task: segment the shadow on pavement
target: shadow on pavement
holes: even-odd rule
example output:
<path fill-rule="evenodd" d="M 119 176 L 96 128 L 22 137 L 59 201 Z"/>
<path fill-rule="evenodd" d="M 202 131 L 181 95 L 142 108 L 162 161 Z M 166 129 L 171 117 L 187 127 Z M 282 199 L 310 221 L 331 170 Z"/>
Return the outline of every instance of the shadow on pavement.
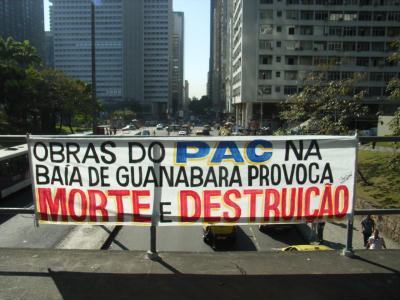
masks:
<path fill-rule="evenodd" d="M 308 243 L 303 237 L 301 233 L 297 229 L 295 225 L 291 227 L 280 230 L 274 229 L 273 228 L 269 229 L 264 229 L 262 233 L 266 234 L 275 240 L 283 243 L 287 245 L 291 245 L 308 244 Z"/>
<path fill-rule="evenodd" d="M 1 199 L 0 203 L 0 207 L 13 208 L 24 208 L 29 207 L 33 205 L 32 195 L 32 191 L 31 187 L 27 187 L 17 192 L 2 199 Z M 0 224 L 1 224 L 7 221 L 15 216 L 17 214 L 0 214 Z"/>
<path fill-rule="evenodd" d="M 343 223 L 342 223 L 331 221 L 329 223 L 336 226 L 340 227 L 344 229 L 347 229 L 347 224 Z M 353 231 L 358 231 L 358 229 L 353 226 Z"/>
<path fill-rule="evenodd" d="M 345 248 L 345 245 L 341 243 L 338 243 L 324 240 L 321 244 L 329 247 L 335 250 L 341 250 Z"/>
<path fill-rule="evenodd" d="M 267 299 L 305 299 L 309 300 L 318 299 L 398 299 L 400 288 L 400 275 L 391 273 L 385 274 L 376 273 L 368 274 L 323 274 L 307 275 L 303 274 L 289 275 L 211 275 L 173 274 L 123 274 L 101 273 L 58 272 L 51 271 L 40 273 L 22 272 L 0 272 L 0 276 L 19 276 L 50 277 L 54 282 L 62 298 L 66 300 L 73 299 L 203 299 L 253 299 L 258 298 Z"/>

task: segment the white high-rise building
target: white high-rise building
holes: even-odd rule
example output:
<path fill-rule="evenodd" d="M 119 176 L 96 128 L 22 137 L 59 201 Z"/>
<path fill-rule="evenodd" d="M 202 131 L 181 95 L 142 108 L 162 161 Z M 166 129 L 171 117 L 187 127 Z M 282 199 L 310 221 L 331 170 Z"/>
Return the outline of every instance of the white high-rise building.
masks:
<path fill-rule="evenodd" d="M 247 126 L 251 120 L 255 120 L 265 126 L 273 126 L 278 117 L 277 104 L 284 100 L 301 89 L 301 81 L 307 72 L 316 70 L 320 65 L 330 63 L 330 68 L 327 75 L 329 80 L 350 78 L 355 72 L 363 73 L 365 78 L 356 89 L 367 91 L 366 101 L 373 113 L 382 108 L 385 101 L 387 83 L 391 78 L 399 76 L 399 65 L 386 59 L 392 51 L 390 41 L 400 38 L 400 0 L 259 0 L 255 1 L 239 0 L 232 0 L 233 6 L 228 18 L 229 29 L 227 29 L 225 37 L 230 45 L 227 57 L 227 106 L 235 110 L 237 123 Z"/>
<path fill-rule="evenodd" d="M 169 82 L 170 74 L 169 65 L 171 49 L 170 37 L 172 14 L 172 0 L 102 0 L 96 7 L 96 62 L 97 94 L 100 99 L 112 101 L 124 100 L 135 101 L 141 103 L 147 118 L 165 118 L 170 92 Z M 63 70 L 68 74 L 90 83 L 91 79 L 91 13 L 90 0 L 51 0 L 51 27 L 54 37 L 54 60 L 55 68 Z"/>

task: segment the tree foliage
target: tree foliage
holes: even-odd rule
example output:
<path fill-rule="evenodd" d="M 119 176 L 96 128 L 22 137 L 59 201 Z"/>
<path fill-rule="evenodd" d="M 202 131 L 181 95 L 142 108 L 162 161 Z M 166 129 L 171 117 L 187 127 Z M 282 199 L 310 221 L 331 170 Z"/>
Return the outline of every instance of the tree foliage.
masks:
<path fill-rule="evenodd" d="M 390 94 L 389 98 L 393 100 L 400 100 L 400 79 L 398 78 L 392 78 L 388 84 L 387 89 L 387 90 Z M 393 132 L 393 135 L 398 136 L 400 136 L 400 107 L 398 107 L 394 114 L 394 118 L 393 119 L 390 123 L 389 125 Z M 388 59 L 389 61 L 396 62 L 400 62 L 400 40 L 395 40 L 397 41 L 392 41 L 390 46 L 394 51 Z"/>
<path fill-rule="evenodd" d="M 10 38 L 6 40 L 0 38 L 0 106 L 2 127 L 3 133 L 57 133 L 57 124 L 67 125 L 72 129 L 72 125 L 80 120 L 89 123 L 91 119 L 91 91 L 90 86 L 83 82 L 70 77 L 59 71 L 51 69 L 43 69 L 40 58 L 36 55 L 36 51 L 27 41 L 17 42 Z"/>
<path fill-rule="evenodd" d="M 340 80 L 326 81 L 325 76 L 326 72 L 314 72 L 307 75 L 303 82 L 303 89 L 299 92 L 291 96 L 286 102 L 282 103 L 281 108 L 280 116 L 287 124 L 289 128 L 295 128 L 295 132 L 299 134 L 321 134 L 325 135 L 334 134 L 348 134 L 349 130 L 355 123 L 359 119 L 367 114 L 367 108 L 362 103 L 364 92 L 354 93 L 356 83 L 360 80 L 360 75 L 356 75 L 352 78 Z"/>
<path fill-rule="evenodd" d="M 191 112 L 191 114 L 196 116 L 198 117 L 209 118 L 213 116 L 214 114 L 213 104 L 211 99 L 206 96 L 202 96 L 200 100 L 194 99 L 190 102 L 188 107 Z"/>

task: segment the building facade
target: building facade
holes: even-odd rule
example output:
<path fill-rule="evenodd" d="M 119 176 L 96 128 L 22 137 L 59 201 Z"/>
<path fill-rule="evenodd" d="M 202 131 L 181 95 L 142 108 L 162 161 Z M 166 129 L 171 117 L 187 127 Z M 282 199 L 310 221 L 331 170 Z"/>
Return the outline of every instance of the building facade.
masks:
<path fill-rule="evenodd" d="M 225 112 L 225 77 L 226 41 L 226 36 L 228 20 L 227 16 L 229 0 L 210 0 L 210 56 L 207 89 L 207 95 L 212 101 L 215 112 L 217 118 L 222 118 Z"/>
<path fill-rule="evenodd" d="M 184 83 L 184 12 L 173 12 L 173 21 L 172 42 L 171 73 L 171 96 L 170 98 L 171 100 L 169 108 L 169 113 L 172 118 L 176 118 L 177 117 L 182 118 L 184 109 L 184 97 L 183 93 Z"/>
<path fill-rule="evenodd" d="M 33 0 L 0 0 L 0 36 L 4 38 L 11 37 L 18 41 L 28 40 L 32 46 L 36 48 L 38 54 L 44 59 L 45 57 L 45 50 L 44 45 L 45 41 L 44 26 L 44 16 L 43 1 Z"/>
<path fill-rule="evenodd" d="M 46 31 L 45 34 L 45 57 L 44 62 L 46 66 L 46 67 L 53 68 L 54 68 L 54 44 L 53 33 L 50 31 Z"/>
<path fill-rule="evenodd" d="M 237 122 L 245 126 L 252 120 L 256 120 L 265 126 L 273 126 L 277 117 L 277 104 L 301 90 L 301 81 L 308 72 L 316 70 L 321 65 L 330 64 L 326 79 L 331 80 L 350 78 L 356 71 L 365 75 L 357 88 L 367 92 L 365 101 L 374 109 L 385 103 L 386 85 L 391 78 L 399 76 L 399 65 L 386 59 L 392 51 L 390 41 L 400 38 L 400 0 L 259 0 L 255 1 L 233 0 L 233 9 L 229 18 L 230 54 L 227 64 L 232 69 L 226 78 L 232 94 L 227 99 L 235 110 Z"/>
<path fill-rule="evenodd" d="M 170 37 L 172 14 L 172 0 L 102 0 L 96 7 L 96 76 L 97 94 L 100 99 L 107 101 L 135 101 L 141 104 L 146 118 L 165 118 L 170 94 L 169 82 L 170 74 L 169 62 L 171 50 Z M 91 83 L 91 0 L 51 0 L 51 27 L 54 37 L 54 62 L 55 68 L 63 70 L 68 74 Z"/>

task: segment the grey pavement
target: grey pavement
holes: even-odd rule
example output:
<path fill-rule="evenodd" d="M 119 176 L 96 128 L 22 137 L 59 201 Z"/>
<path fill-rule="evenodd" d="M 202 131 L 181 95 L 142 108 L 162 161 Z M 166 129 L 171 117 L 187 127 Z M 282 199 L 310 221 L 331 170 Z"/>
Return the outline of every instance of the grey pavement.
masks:
<path fill-rule="evenodd" d="M 219 247 L 219 250 L 238 251 L 266 251 L 277 250 L 281 248 L 296 244 L 306 244 L 305 240 L 298 230 L 294 227 L 282 232 L 278 231 L 271 231 L 264 233 L 258 230 L 258 226 L 245 225 L 247 226 L 237 226 L 236 241 L 232 246 L 225 246 Z M 203 233 L 202 226 L 173 226 L 169 227 L 157 227 L 157 251 L 171 251 L 210 252 L 214 251 L 210 246 L 203 241 L 202 237 Z M 111 245 L 110 250 L 134 250 L 145 251 L 149 249 L 150 241 L 150 228 L 146 227 L 124 226 Z"/>
<path fill-rule="evenodd" d="M 336 250 L 344 249 L 346 243 L 347 235 L 347 222 L 343 221 L 332 221 L 326 223 L 324 230 L 324 244 Z M 355 216 L 353 224 L 353 249 L 364 249 L 363 238 L 361 227 L 362 216 Z M 392 240 L 383 234 L 379 234 L 385 239 L 385 243 L 388 249 L 400 249 L 400 244 Z M 306 232 L 304 235 L 309 241 L 313 240 L 312 234 L 309 224 L 308 226 L 308 235 Z"/>
<path fill-rule="evenodd" d="M 342 257 L 337 251 L 291 253 L 285 252 L 234 252 L 198 253 L 170 252 L 160 253 L 160 259 L 152 261 L 147 258 L 144 252 L 126 251 L 58 250 L 23 249 L 0 249 L 0 300 L 16 299 L 174 299 L 305 299 L 310 300 L 319 299 L 399 299 L 400 291 L 400 251 L 393 250 L 373 251 L 361 250 L 355 258 Z"/>

